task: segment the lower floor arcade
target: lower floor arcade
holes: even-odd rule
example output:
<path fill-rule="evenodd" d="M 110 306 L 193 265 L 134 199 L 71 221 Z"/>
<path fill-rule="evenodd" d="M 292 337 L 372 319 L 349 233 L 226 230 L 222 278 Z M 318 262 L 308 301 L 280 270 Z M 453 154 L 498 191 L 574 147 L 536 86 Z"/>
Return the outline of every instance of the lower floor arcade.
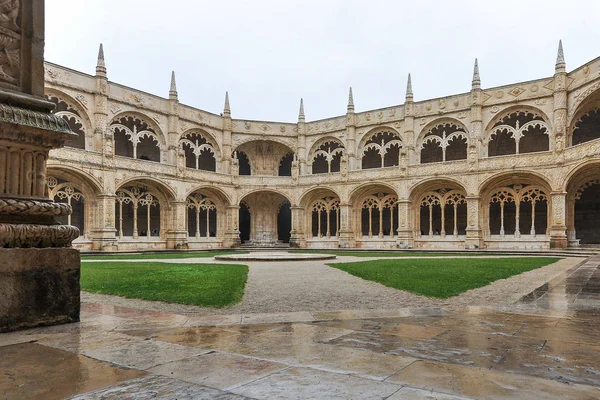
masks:
<path fill-rule="evenodd" d="M 566 178 L 563 190 L 538 174 L 523 172 L 497 175 L 481 181 L 477 193 L 471 193 L 458 181 L 450 178 L 431 179 L 412 185 L 405 194 L 394 183 L 375 182 L 347 188 L 318 186 L 308 189 L 236 189 L 221 189 L 214 185 L 197 187 L 182 196 L 162 181 L 154 178 L 125 179 L 110 192 L 103 189 L 99 182 L 76 170 L 52 166 L 47 177 L 49 196 L 56 201 L 71 204 L 73 214 L 58 221 L 77 226 L 82 234 L 74 244 L 83 250 L 194 249 L 230 247 L 245 243 L 266 246 L 289 243 L 293 247 L 320 248 L 468 248 L 542 249 L 558 247 L 600 244 L 600 164 L 589 163 L 574 169 Z"/>

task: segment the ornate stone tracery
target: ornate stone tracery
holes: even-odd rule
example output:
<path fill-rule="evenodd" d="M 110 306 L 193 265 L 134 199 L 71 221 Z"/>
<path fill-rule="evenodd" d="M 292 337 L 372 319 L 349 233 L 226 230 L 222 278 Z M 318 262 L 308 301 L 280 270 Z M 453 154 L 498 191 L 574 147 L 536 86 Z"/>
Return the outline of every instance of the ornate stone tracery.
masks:
<path fill-rule="evenodd" d="M 394 237 L 394 232 L 397 228 L 397 218 L 394 218 L 394 213 L 398 200 L 396 195 L 380 192 L 365 196 L 360 204 L 362 211 L 361 226 L 362 234 L 372 239 L 374 230 L 377 230 L 376 234 L 380 238 L 387 236 Z M 387 220 L 387 225 L 384 224 Z M 386 214 L 384 217 L 384 210 Z"/>
<path fill-rule="evenodd" d="M 403 146 L 401 136 L 394 131 L 388 130 L 378 130 L 363 138 L 364 144 L 359 150 L 359 157 L 362 161 L 362 169 L 375 168 L 383 168 L 387 166 L 395 166 L 400 165 L 400 150 Z"/>
<path fill-rule="evenodd" d="M 523 204 L 528 204 L 531 208 L 527 213 L 530 219 L 530 228 L 528 231 L 532 237 L 536 237 L 536 206 L 542 204 L 544 217 L 543 225 L 546 226 L 548 196 L 542 187 L 531 185 L 514 184 L 496 189 L 491 195 L 489 202 L 491 204 L 497 204 L 499 207 L 499 224 L 498 235 L 503 236 L 507 233 L 505 228 L 506 216 L 506 212 L 509 205 L 513 204 L 514 210 L 510 208 L 510 212 L 514 217 L 514 223 L 511 223 L 511 228 L 508 234 L 513 234 L 516 239 L 522 236 L 521 227 L 523 226 L 521 222 Z M 493 235 L 495 233 L 491 225 L 497 221 L 498 215 L 490 208 L 490 230 Z M 546 233 L 544 228 L 543 234 Z"/>
<path fill-rule="evenodd" d="M 421 163 L 441 162 L 465 159 L 467 159 L 468 136 L 465 129 L 461 126 L 448 122 L 434 126 L 426 132 L 417 147 L 421 150 Z"/>
<path fill-rule="evenodd" d="M 186 160 L 186 167 L 191 168 L 213 171 L 216 171 L 216 161 L 218 158 L 216 148 L 210 143 L 209 143 L 205 136 L 198 132 L 191 132 L 180 138 L 180 146 L 184 149 Z"/>
<path fill-rule="evenodd" d="M 341 166 L 341 161 L 345 154 L 345 148 L 341 142 L 332 139 L 323 142 L 311 152 L 310 161 L 312 168 L 312 174 L 323 173 L 340 172 Z"/>
<path fill-rule="evenodd" d="M 125 236 L 130 236 L 124 234 L 124 210 L 124 206 L 131 206 L 132 213 L 126 217 L 131 218 L 132 225 L 131 228 L 131 237 L 136 239 L 140 236 L 138 232 L 138 211 L 140 207 L 146 207 L 146 226 L 142 228 L 142 236 L 146 236 L 149 240 L 153 236 L 160 236 L 160 203 L 156 194 L 142 187 L 137 186 L 121 187 L 116 193 L 116 199 L 119 217 L 118 232 L 120 240 Z M 152 228 L 152 207 L 158 211 L 159 215 L 159 222 L 157 228 L 156 223 Z"/>
<path fill-rule="evenodd" d="M 450 229 L 454 238 L 458 238 L 460 233 L 464 233 L 467 226 L 466 215 L 466 199 L 464 194 L 461 190 L 451 189 L 438 189 L 424 194 L 420 201 L 420 215 L 419 219 L 421 236 L 427 236 L 432 239 L 436 234 L 441 238 L 445 238 L 447 234 L 448 222 L 451 222 Z M 447 216 L 447 207 L 451 207 L 451 213 Z"/>
<path fill-rule="evenodd" d="M 339 198 L 329 196 L 318 199 L 312 204 L 310 208 L 312 212 L 311 217 L 312 226 L 311 228 L 312 236 L 321 238 L 325 237 L 329 239 L 333 236 L 337 236 L 340 225 L 340 203 Z"/>
<path fill-rule="evenodd" d="M 115 137 L 115 154 L 125 156 L 160 162 L 160 139 L 155 131 L 149 125 L 149 124 L 139 117 L 134 115 L 126 115 L 112 121 L 109 130 Z M 143 147 L 143 152 L 138 151 L 138 147 L 141 143 Z"/>
<path fill-rule="evenodd" d="M 192 226 L 194 226 L 194 237 L 197 239 L 215 237 L 219 234 L 217 221 L 218 213 L 216 204 L 207 196 L 197 192 L 187 197 L 186 201 L 186 205 L 188 209 L 188 232 L 191 237 Z M 203 226 L 205 231 L 200 230 Z"/>
<path fill-rule="evenodd" d="M 527 109 L 525 110 L 518 110 L 508 113 L 497 120 L 489 132 L 488 149 L 488 156 L 495 156 L 513 154 L 518 154 L 550 150 L 549 137 L 551 131 L 548 125 L 542 116 L 534 111 Z"/>

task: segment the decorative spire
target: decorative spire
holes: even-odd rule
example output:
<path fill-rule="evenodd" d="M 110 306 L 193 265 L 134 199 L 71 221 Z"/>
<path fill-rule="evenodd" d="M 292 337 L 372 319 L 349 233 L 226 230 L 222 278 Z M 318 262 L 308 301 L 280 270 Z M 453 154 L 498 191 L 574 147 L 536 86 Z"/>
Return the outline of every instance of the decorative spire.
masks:
<path fill-rule="evenodd" d="M 354 112 L 354 105 L 352 88 L 351 86 L 349 89 L 349 95 L 348 99 L 347 112 L 349 113 Z"/>
<path fill-rule="evenodd" d="M 558 49 L 556 62 L 555 66 L 555 70 L 558 72 L 565 72 L 566 70 L 566 64 L 563 50 L 562 41 L 563 40 L 559 40 L 559 44 Z"/>
<path fill-rule="evenodd" d="M 96 70 L 96 75 L 98 76 L 102 76 L 106 77 L 106 72 L 107 72 L 105 63 L 103 47 L 102 43 L 100 43 L 97 61 Z"/>
<path fill-rule="evenodd" d="M 303 99 L 301 98 L 299 111 L 298 120 L 304 122 L 305 118 L 304 107 L 303 103 Z"/>
<path fill-rule="evenodd" d="M 411 75 L 409 72 L 408 77 L 406 93 L 406 101 L 412 101 L 413 99 L 413 93 L 412 86 Z"/>
<path fill-rule="evenodd" d="M 223 111 L 224 116 L 228 117 L 232 116 L 231 115 L 230 105 L 229 100 L 228 94 L 227 90 L 225 96 L 224 113 Z"/>
<path fill-rule="evenodd" d="M 481 83 L 479 71 L 478 62 L 477 57 L 475 60 L 473 73 L 472 84 L 472 89 L 481 89 Z"/>
<path fill-rule="evenodd" d="M 175 73 L 176 72 L 172 71 L 171 78 L 169 94 L 169 99 L 177 100 L 178 96 L 176 84 Z"/>

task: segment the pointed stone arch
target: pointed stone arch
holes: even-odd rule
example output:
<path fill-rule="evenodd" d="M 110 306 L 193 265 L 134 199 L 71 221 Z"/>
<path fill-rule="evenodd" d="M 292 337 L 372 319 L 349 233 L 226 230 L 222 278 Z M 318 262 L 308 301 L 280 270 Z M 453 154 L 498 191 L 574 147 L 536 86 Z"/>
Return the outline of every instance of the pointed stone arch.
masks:
<path fill-rule="evenodd" d="M 382 126 L 373 129 L 368 132 L 360 139 L 357 151 L 357 158 L 360 162 L 362 169 L 379 168 L 390 166 L 395 166 L 400 165 L 400 156 L 402 147 L 404 146 L 402 137 L 400 133 L 394 129 L 386 126 Z"/>
<path fill-rule="evenodd" d="M 186 131 L 180 136 L 179 143 L 180 148 L 185 152 L 186 167 L 211 171 L 217 171 L 219 166 L 219 160 L 221 160 L 221 150 L 215 138 L 207 131 L 198 128 L 194 128 Z"/>
<path fill-rule="evenodd" d="M 420 163 L 442 162 L 446 161 L 467 160 L 467 150 L 469 143 L 469 133 L 465 125 L 458 120 L 451 118 L 441 118 L 433 121 L 424 127 L 418 135 L 415 147 L 418 151 Z"/>
<path fill-rule="evenodd" d="M 346 152 L 345 146 L 343 142 L 334 136 L 327 136 L 316 141 L 311 147 L 308 157 L 307 163 L 310 167 L 313 174 L 319 173 L 341 172 L 341 159 L 345 156 Z"/>
<path fill-rule="evenodd" d="M 537 108 L 528 106 L 513 106 L 502 110 L 487 126 L 485 130 L 486 134 L 484 145 L 487 149 L 487 153 L 488 157 L 536 152 L 544 151 L 548 151 L 552 149 L 551 139 L 552 135 L 551 125 L 547 116 L 544 112 Z"/>

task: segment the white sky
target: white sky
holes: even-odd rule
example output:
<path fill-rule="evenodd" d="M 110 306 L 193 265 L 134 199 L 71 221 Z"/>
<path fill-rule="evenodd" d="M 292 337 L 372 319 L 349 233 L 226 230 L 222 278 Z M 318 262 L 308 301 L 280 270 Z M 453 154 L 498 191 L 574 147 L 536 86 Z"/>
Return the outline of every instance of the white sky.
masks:
<path fill-rule="evenodd" d="M 403 103 L 407 74 L 411 71 L 416 101 L 469 91 L 474 58 L 478 56 L 483 89 L 553 75 L 558 41 L 563 40 L 568 72 L 600 55 L 600 0 L 545 1 L 521 0 L 434 1 L 278 0 L 170 0 L 46 0 L 46 60 L 94 75 L 99 42 L 103 42 L 109 80 L 167 98 L 171 70 L 175 70 L 180 102 L 216 113 L 222 112 L 225 89 L 229 91 L 233 118 L 296 122 L 299 100 L 303 96 L 307 121 L 345 114 L 349 86 L 353 87 L 356 111 L 364 111 Z"/>

